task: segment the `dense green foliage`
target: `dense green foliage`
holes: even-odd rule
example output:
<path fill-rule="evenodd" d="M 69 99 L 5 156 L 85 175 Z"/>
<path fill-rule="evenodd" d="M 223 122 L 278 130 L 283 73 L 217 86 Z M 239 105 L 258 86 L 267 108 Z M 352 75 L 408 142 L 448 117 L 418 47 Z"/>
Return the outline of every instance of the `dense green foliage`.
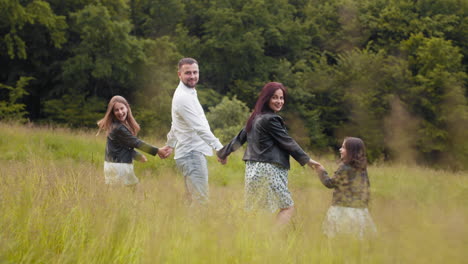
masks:
<path fill-rule="evenodd" d="M 227 143 L 238 134 L 245 125 L 245 123 L 249 116 L 249 110 L 247 106 L 236 98 L 235 97 L 231 100 L 224 96 L 222 100 L 218 105 L 214 107 L 210 107 L 207 115 L 207 119 L 214 134 L 219 136 L 220 141 L 225 144 Z"/>
<path fill-rule="evenodd" d="M 361 136 L 368 145 L 370 161 L 401 159 L 457 169 L 468 167 L 468 139 L 464 134 L 468 127 L 468 38 L 468 2 L 464 0 L 269 0 L 117 0 L 23 0 L 0 0 L 0 120 L 15 119 L 20 121 L 53 122 L 75 127 L 93 127 L 105 110 L 107 99 L 116 94 L 125 96 L 131 103 L 136 117 L 143 127 L 142 133 L 163 138 L 169 129 L 171 96 L 177 84 L 176 63 L 183 56 L 199 59 L 201 80 L 198 89 L 205 110 L 220 109 L 223 97 L 236 98 L 247 105 L 245 117 L 253 106 L 259 90 L 267 81 L 280 81 L 288 87 L 289 95 L 283 114 L 292 134 L 307 148 L 317 152 L 328 151 L 340 145 L 344 136 Z M 224 141 L 246 121 L 239 119 L 237 123 L 218 131 Z"/>

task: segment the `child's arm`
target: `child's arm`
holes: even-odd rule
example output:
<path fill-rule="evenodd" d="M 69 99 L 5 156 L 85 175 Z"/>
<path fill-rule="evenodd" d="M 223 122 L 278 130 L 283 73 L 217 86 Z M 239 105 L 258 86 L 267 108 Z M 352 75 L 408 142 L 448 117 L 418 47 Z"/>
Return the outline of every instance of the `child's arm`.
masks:
<path fill-rule="evenodd" d="M 333 179 L 331 179 L 325 169 L 320 163 L 310 159 L 308 163 L 307 163 L 311 168 L 316 170 L 317 173 L 319 178 L 324 185 L 328 188 L 333 188 L 335 187 Z"/>
<path fill-rule="evenodd" d="M 158 148 L 147 143 L 141 140 L 138 141 L 140 141 L 136 148 L 154 156 L 159 153 L 159 148 Z"/>
<path fill-rule="evenodd" d="M 340 166 L 337 171 L 336 170 L 332 178 L 329 177 L 328 174 L 323 166 L 320 166 L 316 168 L 317 173 L 320 180 L 321 180 L 322 184 L 328 188 L 336 188 L 339 186 L 344 174 L 346 173 L 343 165 L 340 165 Z"/>
<path fill-rule="evenodd" d="M 112 131 L 111 136 L 117 140 L 121 144 L 132 148 L 136 148 L 154 156 L 158 153 L 159 149 L 158 148 L 147 143 L 139 139 L 130 132 L 124 125 L 120 125 Z M 137 156 L 142 155 L 140 154 L 135 154 L 135 152 L 133 156 L 135 160 L 140 160 Z"/>
<path fill-rule="evenodd" d="M 327 172 L 325 169 L 322 165 L 316 167 L 316 171 L 319 178 L 323 185 L 330 189 L 336 187 L 333 180 L 329 177 Z"/>
<path fill-rule="evenodd" d="M 146 162 L 147 160 L 146 156 L 141 153 L 137 151 L 133 150 L 133 159 L 140 162 Z"/>

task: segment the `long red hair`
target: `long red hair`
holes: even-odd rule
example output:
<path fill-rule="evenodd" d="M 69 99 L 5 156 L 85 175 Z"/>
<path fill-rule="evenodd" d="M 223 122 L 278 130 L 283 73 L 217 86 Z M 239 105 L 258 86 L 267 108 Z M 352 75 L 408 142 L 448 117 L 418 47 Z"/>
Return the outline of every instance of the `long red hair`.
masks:
<path fill-rule="evenodd" d="M 287 95 L 285 86 L 281 83 L 277 82 L 269 82 L 263 87 L 256 102 L 256 104 L 254 110 L 250 116 L 246 124 L 246 131 L 248 132 L 251 130 L 253 121 L 257 115 L 259 115 L 266 112 L 270 112 L 272 111 L 270 107 L 269 106 L 269 102 L 271 98 L 278 89 L 281 89 L 283 92 L 283 96 L 285 103 L 286 101 L 286 95 Z"/>
<path fill-rule="evenodd" d="M 112 125 L 115 121 L 120 122 L 115 116 L 113 111 L 115 103 L 121 103 L 126 106 L 128 110 L 126 119 L 124 123 L 133 135 L 137 135 L 140 130 L 140 126 L 136 121 L 132 114 L 130 106 L 126 99 L 124 97 L 116 95 L 117 96 L 113 96 L 109 102 L 104 118 L 98 121 L 97 124 L 99 128 L 98 133 L 102 130 L 106 131 L 106 136 L 110 133 L 112 129 Z"/>

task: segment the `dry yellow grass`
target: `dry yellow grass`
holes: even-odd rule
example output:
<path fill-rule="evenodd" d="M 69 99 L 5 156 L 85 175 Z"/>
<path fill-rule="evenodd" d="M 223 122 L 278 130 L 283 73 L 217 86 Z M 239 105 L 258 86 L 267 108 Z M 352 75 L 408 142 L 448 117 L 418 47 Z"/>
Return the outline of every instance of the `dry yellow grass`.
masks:
<path fill-rule="evenodd" d="M 176 173 L 173 160 L 161 160 L 151 157 L 147 164 L 135 163 L 136 171 L 141 183 L 136 194 L 125 188 L 109 188 L 103 183 L 102 165 L 105 139 L 101 136 L 95 137 L 93 133 L 0 124 L 0 263 L 464 263 L 468 255 L 468 210 L 466 204 L 468 200 L 468 174 L 464 172 L 455 173 L 405 165 L 386 165 L 370 166 L 369 171 L 372 188 L 371 213 L 379 230 L 379 236 L 374 240 L 361 242 L 348 239 L 330 241 L 321 233 L 321 223 L 331 200 L 331 191 L 322 186 L 314 173 L 295 164 L 290 172 L 290 187 L 297 209 L 294 223 L 282 232 L 274 228 L 274 216 L 267 214 L 249 214 L 243 211 L 243 179 L 244 167 L 240 152 L 230 157 L 228 165 L 224 166 L 209 158 L 211 201 L 206 208 L 187 208 L 183 198 L 184 191 L 181 176 Z M 335 162 L 323 161 L 330 172 L 336 168 Z M 154 139 L 144 139 L 161 147 Z"/>

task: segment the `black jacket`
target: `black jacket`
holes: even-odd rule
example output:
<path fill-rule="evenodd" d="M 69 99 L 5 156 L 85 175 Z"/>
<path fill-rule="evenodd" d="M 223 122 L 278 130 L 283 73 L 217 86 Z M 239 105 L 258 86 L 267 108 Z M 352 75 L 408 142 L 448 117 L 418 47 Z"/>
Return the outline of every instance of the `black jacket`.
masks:
<path fill-rule="evenodd" d="M 158 153 L 158 148 L 148 144 L 134 136 L 126 126 L 119 122 L 115 122 L 112 129 L 107 138 L 106 150 L 105 155 L 105 161 L 117 163 L 132 163 L 132 159 L 136 159 L 142 155 L 133 149 L 136 148 L 148 153 L 154 156 Z"/>
<path fill-rule="evenodd" d="M 254 119 L 251 130 L 248 134 L 244 128 L 240 132 L 232 141 L 217 152 L 219 158 L 224 159 L 232 152 L 236 150 L 247 141 L 248 145 L 243 158 L 244 161 L 253 161 L 275 163 L 280 165 L 288 169 L 290 168 L 289 155 L 290 155 L 303 166 L 311 159 L 295 141 L 288 134 L 282 118 L 278 115 L 272 112 L 259 115 Z"/>

